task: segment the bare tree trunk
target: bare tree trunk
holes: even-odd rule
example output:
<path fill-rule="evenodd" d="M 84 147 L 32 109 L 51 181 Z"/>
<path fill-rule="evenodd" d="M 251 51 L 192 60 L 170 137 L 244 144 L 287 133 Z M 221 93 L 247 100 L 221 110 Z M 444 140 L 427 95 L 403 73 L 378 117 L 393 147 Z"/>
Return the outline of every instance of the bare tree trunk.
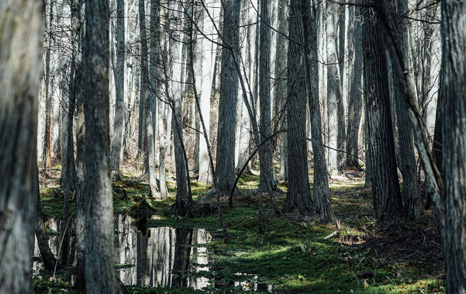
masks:
<path fill-rule="evenodd" d="M 367 124 L 367 137 L 370 157 L 371 161 L 366 163 L 371 165 L 375 216 L 378 228 L 384 230 L 401 221 L 402 204 L 397 174 L 390 106 L 387 63 L 383 35 L 383 29 L 381 20 L 377 13 L 369 8 L 365 8 L 363 14 L 365 22 L 362 27 L 363 31 L 364 65 L 364 86 Z M 372 4 L 372 0 L 365 0 L 363 4 Z"/>
<path fill-rule="evenodd" d="M 336 174 L 338 167 L 338 152 L 335 150 L 339 148 L 338 142 L 339 134 L 339 105 L 342 99 L 339 66 L 338 51 L 337 53 L 338 39 L 337 29 L 338 21 L 338 9 L 339 5 L 328 1 L 327 6 L 328 15 L 327 22 L 327 46 L 328 50 L 327 65 L 327 93 L 328 131 L 329 145 L 332 149 L 328 149 L 328 171 L 332 174 Z"/>
<path fill-rule="evenodd" d="M 34 230 L 41 256 L 43 260 L 45 269 L 49 271 L 53 271 L 57 262 L 57 260 L 51 251 L 49 245 L 42 213 L 41 206 L 39 185 L 38 176 L 37 163 L 37 159 L 32 162 L 36 164 L 34 176 L 35 188 L 34 194 L 36 199 L 35 204 L 35 226 Z"/>
<path fill-rule="evenodd" d="M 150 5 L 150 22 L 149 55 L 150 59 L 149 68 L 149 75 L 147 80 L 148 91 L 146 109 L 146 127 L 147 145 L 146 150 L 147 162 L 147 166 L 150 188 L 150 192 L 153 197 L 158 196 L 155 161 L 156 153 L 156 132 L 157 110 L 157 86 L 158 88 L 157 79 L 158 75 L 157 70 L 157 63 L 159 54 L 160 40 L 159 41 L 160 33 L 160 5 L 153 0 Z"/>
<path fill-rule="evenodd" d="M 196 78 L 196 87 L 200 93 L 199 92 L 201 114 L 207 130 L 201 130 L 202 132 L 207 131 L 206 138 L 210 138 L 209 128 L 210 124 L 210 103 L 212 91 L 212 84 L 213 62 L 214 62 L 217 45 L 198 35 L 198 40 L 195 44 L 195 47 L 199 49 L 200 61 L 194 60 L 198 63 L 198 67 L 200 78 Z M 211 181 L 213 171 L 211 170 L 209 158 L 208 143 L 204 138 L 199 138 L 199 176 L 198 181 L 206 183 Z M 214 34 L 213 24 L 209 21 L 205 20 L 205 15 L 204 8 L 200 5 L 195 7 L 196 11 L 197 23 L 198 28 L 204 32 L 209 36 L 213 36 Z"/>
<path fill-rule="evenodd" d="M 4 175 L 0 179 L 0 214 L 2 218 L 2 223 L 0 227 L 0 293 L 33 293 L 31 252 L 34 246 L 34 229 L 35 199 L 37 199 L 37 151 L 36 147 L 37 135 L 38 97 L 40 85 L 43 25 L 42 20 L 42 1 L 24 0 L 7 0 L 0 3 L 0 22 L 2 26 L 0 33 L 0 86 L 2 90 L 2 99 L 0 99 L 0 145 L 2 149 L 0 153 L 0 169 Z"/>
<path fill-rule="evenodd" d="M 125 0 L 117 0 L 117 17 L 116 40 L 117 43 L 116 58 L 117 59 L 115 72 L 115 90 L 116 94 L 115 109 L 114 128 L 111 146 L 112 180 L 118 180 L 121 178 L 120 173 L 120 165 L 121 151 L 123 142 L 124 126 L 125 121 L 124 115 L 125 85 Z"/>
<path fill-rule="evenodd" d="M 149 166 L 147 150 L 147 130 L 146 132 L 147 124 L 147 111 L 149 106 L 148 95 L 148 45 L 146 23 L 145 4 L 144 0 L 139 0 L 139 14 L 140 46 L 141 50 L 140 61 L 140 91 L 139 100 L 140 98 L 139 121 L 138 153 L 143 156 L 142 157 L 144 167 L 144 171 L 147 176 L 149 173 Z"/>
<path fill-rule="evenodd" d="M 218 122 L 217 147 L 216 169 L 214 179 L 216 186 L 219 191 L 230 191 L 233 187 L 235 180 L 235 164 L 234 159 L 235 143 L 236 107 L 238 92 L 238 74 L 235 68 L 234 60 L 234 56 L 229 48 L 224 47 L 222 50 L 222 57 L 220 91 Z M 237 49 L 239 42 L 239 31 L 240 1 L 232 0 L 226 0 L 222 2 L 224 14 L 223 15 L 223 45 Z"/>
<path fill-rule="evenodd" d="M 461 0 L 457 1 L 442 1 L 442 29 L 444 77 L 442 87 L 442 95 L 445 100 L 444 116 L 442 125 L 443 133 L 443 157 L 444 185 L 443 194 L 445 201 L 445 248 L 447 284 L 449 293 L 466 293 L 466 264 L 465 260 L 466 252 L 466 212 L 464 199 L 466 188 L 466 123 L 466 103 L 465 99 L 466 87 L 466 58 L 464 54 L 466 50 L 465 26 L 466 20 L 466 1 Z"/>
<path fill-rule="evenodd" d="M 52 96 L 50 86 L 51 86 L 50 77 L 50 64 L 51 54 L 52 40 L 51 31 L 53 19 L 53 11 L 54 1 L 48 1 L 49 7 L 49 17 L 47 25 L 47 29 L 49 34 L 48 39 L 48 45 L 46 53 L 45 68 L 45 85 L 46 107 L 45 130 L 43 143 L 44 143 L 42 155 L 43 165 L 44 169 L 51 167 L 51 133 L 52 111 Z"/>
<path fill-rule="evenodd" d="M 273 155 L 271 135 L 272 135 L 271 103 L 270 86 L 270 57 L 271 35 L 269 25 L 270 27 L 270 7 L 268 0 L 260 0 L 260 35 L 259 72 L 260 94 L 259 103 L 260 101 L 260 145 L 259 150 L 260 176 L 259 191 L 268 192 L 276 189 L 275 178 L 275 172 L 273 166 Z"/>
<path fill-rule="evenodd" d="M 349 20 L 354 23 L 354 35 L 348 38 L 352 40 L 353 57 L 353 65 L 352 72 L 350 76 L 350 91 L 348 107 L 348 113 L 347 142 L 346 149 L 347 155 L 346 166 L 359 169 L 360 167 L 358 158 L 359 152 L 359 146 L 358 142 L 359 136 L 359 131 L 362 113 L 362 77 L 363 59 L 362 40 L 361 15 L 359 7 L 354 7 L 353 17 Z"/>
<path fill-rule="evenodd" d="M 275 85 L 274 102 L 277 106 L 277 110 L 275 116 L 279 115 L 281 122 L 281 130 L 286 130 L 287 126 L 286 101 L 287 101 L 286 84 L 286 74 L 287 60 L 286 55 L 287 49 L 287 39 L 282 34 L 278 34 L 276 55 L 276 68 L 275 70 L 277 79 Z M 280 164 L 279 181 L 285 181 L 288 179 L 288 167 L 287 132 L 281 132 L 279 139 Z M 281 32 L 288 32 L 288 23 L 285 18 L 287 10 L 287 0 L 279 0 L 278 5 L 278 30 Z"/>
<path fill-rule="evenodd" d="M 76 119 L 76 171 L 77 175 L 76 188 L 76 215 L 75 219 L 76 241 L 76 269 L 75 288 L 79 290 L 85 290 L 86 286 L 85 281 L 85 242 L 86 230 L 85 226 L 86 216 L 86 197 L 84 192 L 85 188 L 85 142 L 85 131 L 84 112 L 82 92 L 82 88 L 78 86 L 76 93 L 77 100 Z M 82 85 L 82 58 L 83 22 L 82 16 L 83 14 L 83 0 L 73 0 L 72 5 L 77 12 L 79 21 L 76 24 L 76 29 L 80 34 L 77 44 L 78 50 L 76 57 L 76 66 L 75 81 L 76 85 Z"/>
<path fill-rule="evenodd" d="M 169 56 L 172 61 L 169 67 L 170 72 L 165 72 L 167 80 L 171 77 L 171 82 L 166 90 L 166 92 L 172 112 L 172 120 L 173 130 L 176 182 L 176 203 L 174 207 L 174 212 L 178 215 L 185 215 L 188 211 L 191 212 L 191 206 L 190 195 L 188 191 L 188 174 L 186 153 L 184 146 L 182 128 L 182 97 L 181 86 L 179 82 L 181 78 L 181 69 L 180 42 L 179 44 L 180 36 L 179 31 L 176 30 L 180 19 L 180 5 L 174 2 L 169 2 L 169 20 L 175 29 L 167 33 L 171 34 L 169 49 Z"/>
<path fill-rule="evenodd" d="M 288 107 L 287 112 L 288 116 L 288 160 L 289 164 L 288 189 L 284 212 L 290 212 L 299 211 L 303 213 L 308 213 L 312 212 L 312 201 L 310 196 L 309 185 L 307 157 L 306 126 L 306 98 L 304 58 L 300 44 L 304 43 L 303 36 L 303 24 L 300 15 L 300 0 L 291 0 L 290 7 L 289 40 L 288 63 Z"/>
<path fill-rule="evenodd" d="M 87 196 L 86 211 L 86 287 L 87 293 L 119 293 L 119 288 L 116 282 L 113 259 L 113 207 L 112 203 L 110 153 L 109 122 L 109 91 L 108 76 L 109 54 L 109 26 L 110 14 L 108 0 L 94 0 L 86 2 L 85 12 L 86 32 L 83 42 L 83 94 L 85 121 L 85 192 Z"/>
<path fill-rule="evenodd" d="M 311 119 L 312 144 L 314 155 L 314 186 L 313 191 L 315 210 L 322 222 L 329 222 L 334 219 L 334 215 L 331 203 L 326 161 L 321 132 L 321 117 L 318 88 L 318 83 L 317 28 L 316 17 L 317 17 L 315 0 L 312 8 L 308 0 L 301 0 L 301 10 L 304 32 L 304 48 L 307 73 L 307 82 L 310 114 Z"/>

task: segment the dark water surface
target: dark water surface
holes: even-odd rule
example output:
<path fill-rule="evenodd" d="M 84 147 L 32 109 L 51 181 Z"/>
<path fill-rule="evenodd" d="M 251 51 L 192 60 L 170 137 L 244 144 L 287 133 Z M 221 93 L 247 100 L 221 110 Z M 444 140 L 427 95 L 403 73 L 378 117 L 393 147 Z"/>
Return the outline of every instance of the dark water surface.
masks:
<path fill-rule="evenodd" d="M 258 276 L 233 273 L 238 279 L 226 282 L 221 276 L 223 271 L 216 268 L 214 255 L 206 245 L 211 242 L 213 237 L 207 230 L 198 228 L 181 228 L 165 227 L 147 228 L 145 224 L 147 219 L 135 220 L 129 216 L 117 215 L 114 222 L 115 237 L 114 241 L 115 255 L 114 259 L 117 266 L 117 276 L 124 285 L 132 286 L 155 287 L 159 286 L 168 287 L 176 286 L 193 288 L 199 290 L 212 290 L 223 291 L 227 289 L 233 289 L 250 291 L 265 290 L 271 291 L 271 287 L 257 283 Z M 50 236 L 49 242 L 52 252 L 57 256 L 60 240 L 59 235 Z M 33 266 L 34 275 L 45 277 L 42 273 L 43 265 L 41 261 L 34 261 Z M 52 231 L 59 232 L 60 221 L 56 219 L 50 219 L 46 223 Z M 40 253 L 36 242 L 34 256 L 39 257 Z M 73 282 L 73 277 L 59 277 L 71 283 Z"/>

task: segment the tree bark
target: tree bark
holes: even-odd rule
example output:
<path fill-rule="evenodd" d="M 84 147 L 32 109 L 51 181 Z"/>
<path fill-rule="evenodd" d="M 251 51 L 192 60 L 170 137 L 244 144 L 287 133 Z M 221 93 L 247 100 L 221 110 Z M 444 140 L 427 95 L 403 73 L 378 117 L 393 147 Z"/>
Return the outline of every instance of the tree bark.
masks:
<path fill-rule="evenodd" d="M 346 153 L 347 151 L 346 164 L 347 167 L 360 168 L 358 156 L 359 154 L 359 146 L 358 142 L 359 136 L 359 131 L 362 113 L 362 77 L 363 61 L 362 38 L 362 31 L 360 19 L 361 15 L 359 7 L 354 7 L 354 18 L 349 20 L 354 23 L 354 33 L 351 39 L 352 40 L 353 56 L 354 55 L 352 72 L 350 76 L 350 95 L 348 105 L 348 117 L 347 138 Z"/>
<path fill-rule="evenodd" d="M 41 256 L 43 260 L 45 269 L 49 271 L 53 271 L 57 262 L 57 260 L 51 251 L 48 242 L 48 237 L 46 231 L 42 213 L 41 206 L 39 185 L 38 176 L 37 163 L 37 159 L 32 162 L 36 164 L 34 176 L 35 188 L 34 194 L 36 199 L 35 204 L 35 226 L 34 230 Z"/>
<path fill-rule="evenodd" d="M 312 144 L 314 155 L 314 175 L 313 192 L 314 208 L 322 222 L 330 222 L 334 220 L 334 213 L 331 205 L 330 192 L 328 182 L 327 168 L 321 132 L 321 117 L 318 88 L 318 69 L 317 42 L 316 5 L 314 0 L 312 8 L 308 0 L 301 0 L 301 13 L 303 22 L 304 34 L 304 49 L 307 72 L 306 76 L 307 80 L 309 106 L 311 121 Z"/>
<path fill-rule="evenodd" d="M 235 67 L 234 56 L 229 48 L 223 47 L 222 51 L 220 93 L 218 121 L 217 146 L 216 171 L 215 170 L 214 180 L 219 191 L 230 191 L 233 187 L 235 180 L 235 163 L 234 159 L 235 143 L 236 107 L 238 92 L 238 74 Z M 237 49 L 239 45 L 239 31 L 240 1 L 234 0 L 226 0 L 222 2 L 223 12 L 223 45 Z"/>
<path fill-rule="evenodd" d="M 273 158 L 272 141 L 270 138 L 272 134 L 272 129 L 270 83 L 270 57 L 271 35 L 269 25 L 270 27 L 270 4 L 268 0 L 260 0 L 260 23 L 259 72 L 260 94 L 259 103 L 260 101 L 260 143 L 259 152 L 260 174 L 260 181 L 258 190 L 264 192 L 268 192 L 276 189 L 275 178 L 275 172 L 273 166 Z"/>
<path fill-rule="evenodd" d="M 338 49 L 337 50 L 338 42 L 337 26 L 338 24 L 338 9 L 339 5 L 328 1 L 327 6 L 328 15 L 327 22 L 327 48 L 328 52 L 327 61 L 327 91 L 328 135 L 328 144 L 332 149 L 328 149 L 328 171 L 333 175 L 338 171 L 338 154 L 337 149 L 340 147 L 338 143 L 339 139 L 339 125 L 340 121 L 339 114 L 339 109 L 342 97 L 339 66 Z"/>
<path fill-rule="evenodd" d="M 124 126 L 125 121 L 124 117 L 125 83 L 125 0 L 117 0 L 117 17 L 116 40 L 117 45 L 116 58 L 117 59 L 115 73 L 115 88 L 116 94 L 115 109 L 114 128 L 111 146 L 112 180 L 118 180 L 121 178 L 120 173 L 120 165 L 121 151 L 123 142 Z"/>
<path fill-rule="evenodd" d="M 378 14 L 371 8 L 365 8 L 363 15 L 365 21 L 362 27 L 363 31 L 364 65 L 364 86 L 366 110 L 368 149 L 372 161 L 367 164 L 371 165 L 372 175 L 372 187 L 376 224 L 379 229 L 385 230 L 401 221 L 402 204 L 397 174 L 390 106 L 387 62 L 386 57 L 382 23 Z M 373 0 L 365 0 L 363 4 L 372 5 Z"/>
<path fill-rule="evenodd" d="M 150 5 L 150 27 L 149 50 L 149 71 L 147 79 L 147 83 L 148 91 L 146 109 L 146 127 L 147 145 L 146 149 L 148 178 L 149 178 L 150 193 L 154 197 L 160 198 L 157 188 L 156 169 L 155 165 L 156 149 L 156 133 L 157 111 L 157 77 L 158 79 L 157 65 L 160 43 L 159 37 L 160 35 L 160 5 L 153 0 Z"/>
<path fill-rule="evenodd" d="M 0 169 L 4 176 L 0 177 L 0 214 L 2 221 L 0 228 L 0 293 L 33 293 L 31 257 L 34 245 L 34 225 L 35 203 L 37 196 L 37 162 L 37 152 L 36 148 L 37 136 L 38 99 L 42 61 L 42 1 L 24 0 L 7 0 L 0 3 L 0 22 L 2 26 L 0 33 L 0 86 L 2 90 L 2 97 L 0 101 Z"/>
<path fill-rule="evenodd" d="M 54 1 L 48 1 L 49 7 L 49 17 L 47 25 L 47 29 L 49 34 L 48 39 L 48 47 L 46 51 L 45 66 L 45 85 L 46 107 L 45 112 L 46 116 L 45 121 L 45 129 L 43 143 L 42 159 L 44 171 L 45 169 L 51 167 L 51 133 L 52 111 L 52 101 L 50 75 L 50 66 L 51 52 L 52 42 L 51 31 L 53 19 L 53 11 Z"/>
<path fill-rule="evenodd" d="M 288 188 L 284 212 L 292 212 L 299 211 L 303 213 L 312 213 L 312 201 L 310 196 L 309 185 L 307 157 L 306 126 L 306 98 L 304 58 L 301 45 L 299 45 L 304 43 L 303 36 L 303 24 L 300 15 L 300 0 L 291 0 L 290 7 L 289 40 L 288 63 L 288 107 L 287 111 L 288 115 L 288 161 L 289 165 Z"/>
<path fill-rule="evenodd" d="M 442 94 L 444 101 L 444 117 L 442 126 L 443 134 L 443 156 L 444 186 L 443 193 L 445 201 L 445 250 L 447 285 L 449 293 L 466 293 L 466 237 L 466 210 L 465 206 L 466 180 L 466 101 L 465 97 L 466 89 L 466 49 L 465 25 L 466 21 L 466 1 L 461 0 L 457 1 L 442 1 L 442 29 L 444 77 L 442 87 Z"/>
<path fill-rule="evenodd" d="M 277 79 L 275 83 L 274 94 L 274 104 L 277 105 L 275 115 L 280 117 L 281 125 L 281 130 L 286 130 L 287 128 L 286 99 L 287 101 L 286 77 L 287 57 L 286 59 L 287 45 L 287 38 L 281 34 L 278 34 L 276 56 L 275 70 Z M 287 132 L 282 132 L 279 136 L 280 167 L 278 181 L 284 181 L 288 180 L 288 167 Z M 287 0 L 278 0 L 278 30 L 281 32 L 288 32 L 288 23 L 285 18 L 287 10 Z"/>
<path fill-rule="evenodd" d="M 86 206 L 86 244 L 85 248 L 86 260 L 86 287 L 87 293 L 118 293 L 119 289 L 116 282 L 113 259 L 113 215 L 110 156 L 109 119 L 109 90 L 108 77 L 109 55 L 109 25 L 110 15 L 109 4 L 107 0 L 87 0 L 85 10 L 86 32 L 83 42 L 83 93 L 85 124 L 85 193 L 87 197 Z"/>

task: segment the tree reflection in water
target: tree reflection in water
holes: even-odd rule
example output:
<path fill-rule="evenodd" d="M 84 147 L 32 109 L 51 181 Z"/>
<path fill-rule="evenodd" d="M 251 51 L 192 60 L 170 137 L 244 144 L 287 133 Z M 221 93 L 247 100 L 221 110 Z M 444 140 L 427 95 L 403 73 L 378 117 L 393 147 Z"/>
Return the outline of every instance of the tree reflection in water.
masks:
<path fill-rule="evenodd" d="M 205 229 L 182 229 L 167 227 L 149 228 L 145 227 L 145 220 L 141 219 L 135 223 L 133 218 L 119 215 L 114 218 L 118 218 L 115 229 L 118 233 L 115 239 L 116 261 L 122 265 L 135 265 L 135 267 L 124 267 L 119 270 L 119 278 L 126 285 L 151 286 L 162 286 L 166 287 L 175 286 L 191 287 L 195 289 L 201 289 L 209 285 L 208 278 L 200 277 L 192 274 L 202 271 L 209 271 L 207 248 L 203 244 L 209 243 L 212 237 Z"/>

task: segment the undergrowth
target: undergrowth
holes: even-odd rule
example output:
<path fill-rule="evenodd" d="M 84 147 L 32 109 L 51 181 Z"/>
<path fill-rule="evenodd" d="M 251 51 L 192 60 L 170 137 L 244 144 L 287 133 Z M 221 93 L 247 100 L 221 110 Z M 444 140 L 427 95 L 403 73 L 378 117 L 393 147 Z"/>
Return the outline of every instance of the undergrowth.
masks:
<path fill-rule="evenodd" d="M 207 214 L 197 218 L 163 215 L 175 201 L 174 183 L 169 184 L 170 196 L 162 201 L 148 197 L 149 188 L 147 183 L 126 178 L 113 184 L 115 214 L 137 214 L 141 206 L 142 195 L 146 195 L 148 213 L 160 216 L 147 222 L 149 227 L 163 226 L 207 229 L 215 238 L 207 245 L 210 255 L 209 270 L 195 274 L 209 278 L 212 286 L 203 290 L 207 292 L 249 292 L 251 288 L 245 287 L 244 282 L 256 285 L 257 292 L 290 293 L 445 293 L 444 268 L 438 236 L 431 213 L 413 222 L 407 222 L 388 232 L 377 232 L 372 214 L 372 198 L 370 189 L 364 188 L 364 183 L 356 180 L 334 181 L 331 185 L 333 207 L 341 226 L 339 233 L 331 238 L 325 238 L 336 230 L 333 225 L 319 223 L 313 216 L 293 215 L 275 217 L 269 200 L 265 199 L 264 222 L 266 233 L 260 235 L 258 227 L 258 196 L 250 192 L 257 187 L 259 178 L 255 175 L 244 175 L 239 182 L 240 195 L 235 195 L 233 209 L 227 206 L 227 194 L 222 197 L 225 222 L 228 232 L 228 239 L 225 243 L 218 214 Z M 47 217 L 58 217 L 63 206 L 62 195 L 59 187 L 41 188 L 43 213 Z M 189 288 L 146 288 L 127 286 L 129 293 L 202 293 Z M 54 289 L 49 293 L 56 293 L 57 288 L 65 289 L 69 293 L 75 293 L 65 284 L 52 285 L 44 280 L 36 280 L 36 293 L 48 293 L 42 289 Z M 211 187 L 193 182 L 193 200 L 199 200 Z M 276 193 L 277 203 L 282 206 L 286 197 L 286 193 Z M 286 185 L 281 184 L 280 188 L 286 191 Z"/>

